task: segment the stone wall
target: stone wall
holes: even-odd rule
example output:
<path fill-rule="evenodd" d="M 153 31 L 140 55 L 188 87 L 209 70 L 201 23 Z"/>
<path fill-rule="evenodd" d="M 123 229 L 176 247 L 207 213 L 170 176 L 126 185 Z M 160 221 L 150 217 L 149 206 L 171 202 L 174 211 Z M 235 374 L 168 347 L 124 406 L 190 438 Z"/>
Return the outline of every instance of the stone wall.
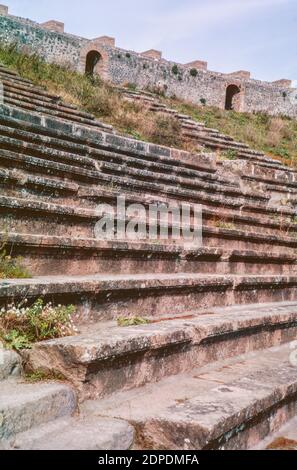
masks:
<path fill-rule="evenodd" d="M 97 51 L 102 59 L 95 65 L 94 72 L 99 74 L 105 79 L 117 85 L 132 84 L 142 89 L 149 89 L 162 92 L 169 96 L 174 96 L 198 104 L 206 104 L 224 109 L 226 100 L 226 90 L 229 85 L 235 85 L 239 92 L 234 99 L 233 106 L 236 111 L 256 112 L 263 111 L 273 115 L 282 114 L 293 117 L 297 117 L 297 90 L 290 87 L 290 81 L 283 79 L 273 83 L 263 82 L 251 79 L 249 71 L 240 71 L 228 74 L 223 74 L 207 70 L 207 63 L 199 60 L 184 65 L 164 60 L 160 51 L 151 50 L 141 53 L 123 50 L 115 46 L 115 39 L 107 36 L 102 36 L 92 40 L 68 34 L 63 32 L 64 26 L 61 22 L 51 20 L 42 25 L 28 20 L 9 15 L 6 7 L 0 4 L 0 41 L 6 43 L 14 43 L 23 49 L 37 53 L 47 61 L 69 66 L 75 70 L 84 73 L 88 54 L 92 51 Z"/>

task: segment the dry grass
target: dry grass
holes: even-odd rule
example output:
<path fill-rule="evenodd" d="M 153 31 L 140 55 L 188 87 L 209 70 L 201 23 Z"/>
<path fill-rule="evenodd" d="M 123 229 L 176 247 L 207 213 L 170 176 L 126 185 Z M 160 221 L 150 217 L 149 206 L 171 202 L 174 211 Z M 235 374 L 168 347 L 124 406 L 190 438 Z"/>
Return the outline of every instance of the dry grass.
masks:
<path fill-rule="evenodd" d="M 183 141 L 181 134 L 180 124 L 170 116 L 162 116 L 146 110 L 141 106 L 127 101 L 122 96 L 115 88 L 98 77 L 94 78 L 83 76 L 66 68 L 51 64 L 47 64 L 36 56 L 18 52 L 15 47 L 0 47 L 0 62 L 6 66 L 18 71 L 22 77 L 32 80 L 35 84 L 43 86 L 50 92 L 57 94 L 66 101 L 77 106 L 81 109 L 89 112 L 105 122 L 113 125 L 116 130 L 124 134 L 140 140 L 149 141 L 161 145 L 187 149 L 189 144 Z"/>
<path fill-rule="evenodd" d="M 191 151 L 197 150 L 197 146 L 189 141 L 185 141 L 182 137 L 180 124 L 173 118 L 167 115 L 158 114 L 148 111 L 141 105 L 127 101 L 118 91 L 109 84 L 97 78 L 93 79 L 79 74 L 66 68 L 47 64 L 37 57 L 19 53 L 14 47 L 0 47 L 0 61 L 6 66 L 18 71 L 20 75 L 31 80 L 36 84 L 44 86 L 50 91 L 57 94 L 70 103 L 77 105 L 80 109 L 91 112 L 98 118 L 112 125 L 119 132 L 137 139 Z M 173 99 L 169 99 L 159 96 L 166 104 L 184 114 L 188 114 L 195 120 L 204 122 L 208 127 L 215 128 L 239 141 L 249 144 L 252 148 L 259 150 L 293 167 L 297 167 L 297 120 L 281 117 L 273 117 L 263 114 L 257 114 L 237 113 L 233 111 L 226 111 L 201 105 L 199 106 Z"/>
<path fill-rule="evenodd" d="M 256 150 L 262 151 L 290 166 L 297 167 L 297 120 L 281 116 L 275 117 L 259 113 L 255 114 L 239 113 L 232 111 L 226 111 L 211 107 L 194 105 L 189 103 L 185 103 L 175 99 L 163 99 L 168 105 L 178 110 L 182 113 L 190 115 L 195 120 L 204 122 L 206 126 L 217 129 L 221 132 L 231 136 L 236 140 L 241 142 L 246 143 Z"/>

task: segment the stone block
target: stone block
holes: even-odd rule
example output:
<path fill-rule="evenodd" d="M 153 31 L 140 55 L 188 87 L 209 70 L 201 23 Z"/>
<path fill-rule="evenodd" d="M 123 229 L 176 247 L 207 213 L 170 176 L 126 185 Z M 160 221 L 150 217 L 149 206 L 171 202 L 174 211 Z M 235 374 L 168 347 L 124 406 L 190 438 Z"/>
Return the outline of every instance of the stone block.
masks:
<path fill-rule="evenodd" d="M 273 85 L 285 88 L 291 88 L 292 86 L 292 81 L 287 79 L 282 79 L 272 82 Z"/>
<path fill-rule="evenodd" d="M 208 63 L 206 61 L 196 60 L 186 64 L 187 67 L 191 68 L 195 68 L 199 70 L 207 70 L 208 66 Z"/>
<path fill-rule="evenodd" d="M 64 23 L 55 20 L 51 20 L 41 24 L 41 26 L 51 31 L 59 33 L 64 33 Z"/>
<path fill-rule="evenodd" d="M 141 53 L 142 56 L 150 58 L 157 60 L 161 60 L 162 58 L 162 52 L 157 50 L 152 49 Z"/>
<path fill-rule="evenodd" d="M 115 38 L 108 36 L 103 36 L 96 38 L 91 41 L 94 42 L 98 44 L 101 44 L 106 45 L 111 47 L 115 47 Z"/>
<path fill-rule="evenodd" d="M 8 6 L 4 5 L 1 4 L 0 7 L 0 15 L 4 15 L 2 16 L 8 15 Z"/>

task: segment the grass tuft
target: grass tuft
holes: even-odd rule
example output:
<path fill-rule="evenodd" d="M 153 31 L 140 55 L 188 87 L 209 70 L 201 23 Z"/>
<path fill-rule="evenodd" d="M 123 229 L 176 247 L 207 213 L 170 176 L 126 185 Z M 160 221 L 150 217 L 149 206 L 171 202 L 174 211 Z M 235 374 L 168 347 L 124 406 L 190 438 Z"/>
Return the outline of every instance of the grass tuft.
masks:
<path fill-rule="evenodd" d="M 141 317 L 130 317 L 132 318 L 126 317 L 119 317 L 117 320 L 117 322 L 118 326 L 122 327 L 137 326 L 142 325 L 149 324 L 149 322 L 148 320 Z"/>

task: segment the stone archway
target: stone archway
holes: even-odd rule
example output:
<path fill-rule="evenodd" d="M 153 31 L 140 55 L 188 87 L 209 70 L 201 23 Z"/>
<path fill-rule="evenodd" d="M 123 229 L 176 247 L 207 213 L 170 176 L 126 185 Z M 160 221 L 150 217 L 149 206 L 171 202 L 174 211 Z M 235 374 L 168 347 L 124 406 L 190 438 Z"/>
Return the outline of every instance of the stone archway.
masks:
<path fill-rule="evenodd" d="M 90 50 L 92 51 L 89 51 L 86 57 L 85 71 L 86 75 L 93 76 L 96 70 L 97 66 L 102 58 L 101 54 L 99 52 L 95 50 Z"/>
<path fill-rule="evenodd" d="M 99 75 L 102 79 L 107 80 L 108 78 L 108 68 L 109 58 L 108 54 L 105 49 L 98 44 L 94 41 L 90 41 L 81 51 L 80 53 L 79 68 L 79 72 L 83 74 L 94 75 Z"/>
<path fill-rule="evenodd" d="M 225 104 L 225 109 L 228 110 L 241 111 L 242 99 L 242 91 L 240 87 L 238 85 L 234 84 L 229 84 L 226 89 Z"/>

